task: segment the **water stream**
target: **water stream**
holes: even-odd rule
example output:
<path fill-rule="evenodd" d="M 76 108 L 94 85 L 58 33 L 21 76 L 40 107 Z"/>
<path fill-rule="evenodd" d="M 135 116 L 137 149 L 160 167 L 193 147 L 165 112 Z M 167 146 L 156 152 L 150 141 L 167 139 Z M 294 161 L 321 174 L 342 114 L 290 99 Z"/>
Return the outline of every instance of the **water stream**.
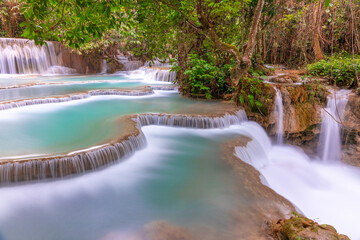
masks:
<path fill-rule="evenodd" d="M 359 202 L 360 200 L 360 171 L 358 168 L 349 166 L 341 163 L 340 159 L 341 147 L 340 134 L 341 126 L 332 119 L 329 115 L 324 113 L 323 117 L 321 137 L 319 143 L 319 154 L 321 158 L 310 159 L 301 149 L 295 147 L 284 145 L 273 145 L 266 133 L 257 123 L 246 123 L 246 134 L 253 140 L 245 147 L 236 147 L 236 154 L 239 158 L 255 167 L 262 175 L 263 183 L 267 185 L 283 196 L 290 200 L 298 209 L 308 217 L 322 223 L 330 224 L 336 227 L 338 231 L 346 234 L 352 239 L 360 239 L 360 231 L 353 224 L 357 219 L 357 214 L 360 210 Z M 338 91 L 328 98 L 327 110 L 336 116 L 336 105 L 341 118 L 347 101 L 348 91 Z"/>
<path fill-rule="evenodd" d="M 0 230 L 7 240 L 33 239 L 70 240 L 83 240 L 101 239 L 113 233 L 123 233 L 136 231 L 141 229 L 143 225 L 155 220 L 166 220 L 174 224 L 191 227 L 218 227 L 225 231 L 229 224 L 230 219 L 229 215 L 237 202 L 241 201 L 241 195 L 235 191 L 234 179 L 226 165 L 220 161 L 219 143 L 236 136 L 230 129 L 223 131 L 219 129 L 203 130 L 155 126 L 143 127 L 148 144 L 147 148 L 138 152 L 126 161 L 101 171 L 95 172 L 76 178 L 45 183 L 3 188 L 0 189 Z"/>
<path fill-rule="evenodd" d="M 322 159 L 323 162 L 339 162 L 341 158 L 341 152 L 342 154 L 341 145 L 341 123 L 343 120 L 345 108 L 348 100 L 348 95 L 350 91 L 346 90 L 341 90 L 336 92 L 334 91 L 329 95 L 327 104 L 326 108 L 322 111 L 322 120 L 321 131 L 318 149 L 319 155 Z"/>
<path fill-rule="evenodd" d="M 54 67 L 61 64 L 55 53 L 53 43 L 48 41 L 47 44 L 42 46 L 38 46 L 32 41 L 22 39 L 0 38 L 0 74 L 46 74 L 57 73 Z"/>
<path fill-rule="evenodd" d="M 281 90 L 275 87 L 276 94 L 275 101 L 275 111 L 277 114 L 277 120 L 278 118 L 276 125 L 276 141 L 278 145 L 282 145 L 283 143 L 283 104 Z"/>
<path fill-rule="evenodd" d="M 247 178 L 240 179 L 242 184 L 250 184 L 250 188 L 238 187 L 239 181 L 221 160 L 221 145 L 235 138 L 244 138 L 249 143 L 235 148 L 235 155 L 261 172 L 262 182 L 289 200 L 305 215 L 322 223 L 332 224 L 342 233 L 348 234 L 352 239 L 360 239 L 360 231 L 357 227 L 357 215 L 360 211 L 360 169 L 341 164 L 341 122 L 347 101 L 347 91 L 338 91 L 329 96 L 326 111 L 324 111 L 319 144 L 319 158 L 311 159 L 300 149 L 283 144 L 283 107 L 281 91 L 276 89 L 275 109 L 278 119 L 276 127 L 277 142 L 273 145 L 263 128 L 256 123 L 247 121 L 244 115 L 224 115 L 224 109 L 230 109 L 225 103 L 193 100 L 182 97 L 175 91 L 154 90 L 151 95 L 137 96 L 121 96 L 115 91 L 133 89 L 159 83 L 154 89 L 161 89 L 176 79 L 176 74 L 170 71 L 169 65 L 155 62 L 155 67 L 146 67 L 132 71 L 119 72 L 113 75 L 79 76 L 25 77 L 18 74 L 57 74 L 67 70 L 61 68 L 51 43 L 42 47 L 35 46 L 33 42 L 19 39 L 1 39 L 0 44 L 0 74 L 7 79 L 0 79 L 0 101 L 40 101 L 34 98 L 46 98 L 41 104 L 28 106 L 20 105 L 16 108 L 0 111 L 0 162 L 11 159 L 20 160 L 13 165 L 40 164 L 33 162 L 20 163 L 25 158 L 34 159 L 87 150 L 92 158 L 98 156 L 90 150 L 105 145 L 127 132 L 132 127 L 120 119 L 133 114 L 134 124 L 144 132 L 137 135 L 142 143 L 132 149 L 128 143 L 121 146 L 135 155 L 122 159 L 103 169 L 79 176 L 38 183 L 16 184 L 0 188 L 0 239 L 13 240 L 31 239 L 104 240 L 113 234 L 120 236 L 136 234 L 147 223 L 161 219 L 189 228 L 214 229 L 223 233 L 229 231 L 233 218 L 232 212 L 236 209 L 241 212 L 248 210 L 256 200 L 249 192 L 252 187 Z M 87 94 L 86 98 L 70 98 L 67 102 L 47 100 L 51 97 L 77 93 Z M 112 143 L 97 155 L 120 157 L 110 150 L 118 145 Z M 140 63 L 121 58 L 128 71 L 137 68 Z M 259 226 L 263 220 L 241 219 Z M 99 96 L 98 92 L 88 93 L 97 90 L 108 91 L 109 96 Z M 213 231 L 202 231 L 205 240 Z M 162 115 L 162 113 L 177 114 L 176 116 Z M 35 172 L 29 171 L 27 176 L 32 176 Z"/>

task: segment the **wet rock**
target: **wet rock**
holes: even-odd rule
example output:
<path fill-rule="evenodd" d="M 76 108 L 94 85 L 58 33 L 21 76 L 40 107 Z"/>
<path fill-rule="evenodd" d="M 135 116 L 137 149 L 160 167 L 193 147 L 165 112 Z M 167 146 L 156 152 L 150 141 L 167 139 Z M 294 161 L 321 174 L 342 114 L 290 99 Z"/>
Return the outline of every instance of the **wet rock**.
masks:
<path fill-rule="evenodd" d="M 279 240 L 303 240 L 307 239 L 316 240 L 351 240 L 345 235 L 339 234 L 334 227 L 325 224 L 321 225 L 307 218 L 301 216 L 295 215 L 295 216 L 285 220 L 281 219 L 276 222 L 268 222 L 269 233 L 274 239 Z"/>
<path fill-rule="evenodd" d="M 271 82 L 283 84 L 290 84 L 294 83 L 294 82 L 291 77 L 290 77 L 286 75 L 282 76 L 276 76 L 270 77 L 267 79 Z"/>
<path fill-rule="evenodd" d="M 292 144 L 301 145 L 305 142 L 311 141 L 313 139 L 321 132 L 319 128 L 321 121 L 321 108 L 325 105 L 324 98 L 317 97 L 322 94 L 310 91 L 306 85 L 284 86 L 276 86 L 281 90 L 283 103 L 283 123 L 284 137 L 288 139 Z M 275 111 L 270 115 L 267 124 L 269 125 L 263 127 L 267 128 L 270 135 L 275 135 L 276 128 L 276 124 L 279 120 Z M 273 109 L 275 109 L 274 105 Z"/>
<path fill-rule="evenodd" d="M 143 234 L 145 240 L 195 240 L 195 239 L 187 229 L 180 227 L 174 226 L 165 221 L 157 221 L 147 224 L 144 228 Z"/>
<path fill-rule="evenodd" d="M 71 50 L 67 48 L 62 44 L 58 42 L 53 42 L 56 55 L 60 58 L 62 62 L 62 66 L 74 69 L 80 74 L 92 74 L 101 72 L 102 68 L 102 59 L 98 58 L 88 57 L 89 56 L 80 55 Z"/>
<path fill-rule="evenodd" d="M 355 93 L 349 96 L 348 104 L 345 109 L 344 119 L 342 119 L 344 131 L 342 136 L 343 138 L 343 152 L 342 161 L 348 164 L 360 167 L 360 96 Z"/>

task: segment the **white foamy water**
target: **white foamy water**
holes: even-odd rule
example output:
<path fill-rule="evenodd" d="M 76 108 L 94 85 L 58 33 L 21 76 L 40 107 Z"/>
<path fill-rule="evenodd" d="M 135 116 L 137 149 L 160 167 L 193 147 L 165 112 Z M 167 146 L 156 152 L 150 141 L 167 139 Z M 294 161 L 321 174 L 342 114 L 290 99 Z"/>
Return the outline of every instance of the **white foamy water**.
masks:
<path fill-rule="evenodd" d="M 324 162 L 336 162 L 340 161 L 341 157 L 341 124 L 340 124 L 343 120 L 345 108 L 348 101 L 348 94 L 351 92 L 348 90 L 343 90 L 335 92 L 333 90 L 327 100 L 328 101 L 325 110 L 322 111 L 322 120 L 321 131 L 318 150 L 319 155 Z"/>
<path fill-rule="evenodd" d="M 328 161 L 323 162 L 316 159 L 311 159 L 301 150 L 297 148 L 289 146 L 272 146 L 270 140 L 261 126 L 253 122 L 243 123 L 243 133 L 254 140 L 245 147 L 236 147 L 236 154 L 239 158 L 255 167 L 263 175 L 263 183 L 267 185 L 289 200 L 297 207 L 308 217 L 322 223 L 332 224 L 341 233 L 346 234 L 352 239 L 360 239 L 360 230 L 358 227 L 358 213 L 360 213 L 360 169 L 342 164 L 329 164 Z"/>
<path fill-rule="evenodd" d="M 144 68 L 145 74 L 145 79 L 150 81 L 159 82 L 167 82 L 171 83 L 175 81 L 176 77 L 176 72 L 171 70 L 170 68 Z"/>
<path fill-rule="evenodd" d="M 275 103 L 275 109 L 274 109 L 277 114 L 277 118 L 278 120 L 276 124 L 276 141 L 278 145 L 282 145 L 283 143 L 283 104 L 281 90 L 275 87 L 274 88 L 276 92 Z"/>
<path fill-rule="evenodd" d="M 60 59 L 58 59 L 55 53 L 54 47 L 52 42 L 48 42 L 42 46 L 38 46 L 32 41 L 26 39 L 22 39 L 0 38 L 0 74 L 11 74 L 9 75 L 18 74 L 52 74 L 55 72 L 63 71 L 59 69 L 55 70 L 54 67 L 60 65 Z"/>
<path fill-rule="evenodd" d="M 222 162 L 218 160 L 218 142 L 227 139 L 227 134 L 232 134 L 233 129 L 217 129 L 201 130 L 167 127 L 151 126 L 143 128 L 148 142 L 148 147 L 136 153 L 129 159 L 106 169 L 74 178 L 57 181 L 0 188 L 0 232 L 9 240 L 30 238 L 35 239 L 47 239 L 56 240 L 71 239 L 98 240 L 112 232 L 123 232 L 141 229 L 144 224 L 159 219 L 165 219 L 175 223 L 189 225 L 200 224 L 211 226 L 224 223 L 224 219 L 238 200 L 239 195 L 235 194 L 234 179 Z"/>

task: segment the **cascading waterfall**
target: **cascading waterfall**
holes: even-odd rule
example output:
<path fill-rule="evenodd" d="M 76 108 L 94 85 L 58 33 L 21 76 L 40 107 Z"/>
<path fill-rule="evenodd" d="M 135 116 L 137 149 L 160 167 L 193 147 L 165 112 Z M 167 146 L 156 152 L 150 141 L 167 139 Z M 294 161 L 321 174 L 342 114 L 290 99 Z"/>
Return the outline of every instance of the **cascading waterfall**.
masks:
<path fill-rule="evenodd" d="M 0 103 L 0 110 L 6 110 L 10 109 L 23 107 L 32 105 L 36 105 L 52 103 L 59 103 L 72 101 L 84 99 L 88 98 L 92 96 L 105 96 L 109 95 L 128 96 L 144 96 L 154 94 L 153 90 L 138 91 L 132 90 L 134 91 L 112 90 L 92 90 L 87 93 L 70 95 L 61 97 L 53 97 L 33 99 L 29 99 L 7 102 Z"/>
<path fill-rule="evenodd" d="M 330 224 L 334 226 L 338 231 L 346 234 L 352 239 L 360 239 L 360 232 L 356 226 L 358 216 L 353 212 L 360 212 L 360 208 L 358 203 L 360 198 L 360 169 L 341 164 L 329 164 L 326 162 L 320 162 L 315 159 L 310 159 L 303 151 L 298 148 L 286 145 L 272 145 L 270 139 L 263 128 L 258 124 L 254 122 L 244 122 L 240 127 L 239 134 L 247 136 L 251 139 L 246 146 L 240 146 L 235 148 L 235 154 L 242 160 L 256 168 L 261 174 L 262 182 L 293 203 L 301 213 L 312 219 L 316 218 L 318 222 Z M 332 132 L 335 129 L 337 133 L 333 133 L 332 138 L 337 138 L 336 144 L 340 144 L 339 126 L 333 126 L 332 129 L 325 127 L 326 131 Z M 337 104 L 346 104 L 346 95 L 337 94 Z M 327 107 L 333 108 L 334 100 L 331 96 Z M 330 153 L 333 149 L 326 148 Z M 342 95 L 344 100 L 340 100 Z M 331 209 L 336 209 L 336 211 L 331 211 Z M 341 152 L 342 149 L 336 149 Z M 326 156 L 330 156 L 328 152 Z M 332 145 L 329 143 L 328 147 Z"/>
<path fill-rule="evenodd" d="M 0 184 L 8 184 L 13 182 L 41 180 L 48 178 L 59 178 L 74 174 L 81 174 L 88 170 L 97 169 L 129 156 L 146 145 L 146 140 L 142 132 L 137 136 L 131 136 L 127 139 L 111 145 L 103 146 L 98 149 L 63 157 L 49 159 L 27 160 L 20 162 L 10 162 L 0 165 Z"/>
<path fill-rule="evenodd" d="M 53 44 L 52 42 L 47 42 L 47 44 L 40 46 L 35 45 L 34 41 L 23 39 L 1 38 L 0 41 L 0 74 L 47 74 L 49 69 L 51 74 L 51 67 L 55 66 L 60 65 L 60 60 L 56 56 Z"/>
<path fill-rule="evenodd" d="M 120 63 L 124 66 L 124 70 L 127 71 L 132 71 L 140 68 L 142 65 L 141 61 L 133 61 L 129 60 L 129 58 L 128 57 L 119 55 L 120 56 L 117 56 L 118 59 Z"/>
<path fill-rule="evenodd" d="M 156 125 L 161 125 L 175 127 L 200 128 L 201 129 L 218 128 L 222 128 L 229 127 L 232 125 L 236 125 L 240 124 L 245 121 L 247 121 L 246 113 L 242 109 L 234 115 L 225 114 L 223 117 L 205 117 L 193 116 L 173 115 L 161 114 L 143 114 L 138 116 L 137 121 L 139 126 Z"/>
<path fill-rule="evenodd" d="M 107 72 L 107 61 L 104 59 L 101 63 L 101 70 L 100 74 L 106 74 Z"/>
<path fill-rule="evenodd" d="M 162 62 L 158 60 L 154 60 L 153 62 L 145 62 L 144 66 L 147 67 L 169 67 L 170 69 L 171 65 L 169 62 Z"/>
<path fill-rule="evenodd" d="M 176 78 L 176 72 L 171 70 L 170 68 L 155 67 L 155 68 L 146 67 L 145 70 L 145 75 L 148 80 L 153 81 L 170 82 L 174 82 Z"/>
<path fill-rule="evenodd" d="M 277 114 L 277 120 L 278 118 L 276 125 L 276 141 L 279 145 L 283 144 L 283 104 L 281 90 L 275 87 L 274 88 L 276 92 L 275 105 L 275 109 L 274 109 Z"/>
<path fill-rule="evenodd" d="M 41 180 L 49 178 L 59 178 L 74 174 L 81 174 L 87 171 L 97 169 L 123 159 L 129 156 L 146 145 L 146 140 L 141 130 L 141 126 L 150 125 L 163 125 L 175 127 L 200 128 L 223 128 L 232 125 L 237 125 L 247 120 L 246 114 L 242 109 L 234 114 L 226 114 L 222 117 L 211 117 L 179 115 L 153 114 L 145 114 L 139 115 L 134 119 L 134 126 L 138 132 L 136 136 L 130 136 L 118 142 L 101 146 L 96 149 L 82 150 L 59 157 L 49 157 L 47 158 L 10 161 L 5 162 L 0 165 L 0 184 L 8 184 L 14 182 Z"/>
<path fill-rule="evenodd" d="M 332 163 L 340 161 L 341 157 L 341 124 L 340 124 L 343 119 L 344 114 L 346 105 L 348 101 L 348 95 L 350 91 L 346 90 L 341 90 L 339 91 L 332 91 L 330 95 L 327 100 L 327 107 L 323 110 L 322 114 L 322 118 L 321 131 L 318 150 L 319 155 L 323 162 L 332 162 Z"/>

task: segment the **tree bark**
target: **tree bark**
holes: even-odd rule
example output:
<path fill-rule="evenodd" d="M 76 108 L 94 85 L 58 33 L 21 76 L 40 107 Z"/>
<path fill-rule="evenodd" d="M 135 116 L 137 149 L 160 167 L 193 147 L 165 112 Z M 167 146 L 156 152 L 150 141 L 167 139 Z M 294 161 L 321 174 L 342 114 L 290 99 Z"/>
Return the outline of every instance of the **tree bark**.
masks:
<path fill-rule="evenodd" d="M 314 21 L 313 40 L 313 50 L 315 55 L 315 59 L 318 61 L 324 59 L 324 56 L 321 49 L 320 42 L 320 32 L 322 20 L 321 18 L 322 14 L 323 6 L 323 0 L 319 0 L 319 1 L 315 7 L 314 15 Z"/>
<path fill-rule="evenodd" d="M 237 47 L 233 45 L 222 42 L 216 33 L 215 28 L 208 18 L 205 14 L 204 7 L 202 3 L 202 0 L 198 0 L 196 10 L 197 8 L 198 18 L 201 25 L 202 29 L 211 40 L 218 49 L 229 53 L 235 58 L 236 64 L 232 80 L 233 84 L 239 86 L 242 79 L 246 76 L 249 69 L 251 65 L 251 57 L 254 51 L 256 43 L 256 39 L 258 28 L 259 23 L 261 18 L 261 14 L 264 6 L 265 0 L 259 0 L 256 7 L 250 30 L 248 37 L 248 41 L 243 56 Z"/>

